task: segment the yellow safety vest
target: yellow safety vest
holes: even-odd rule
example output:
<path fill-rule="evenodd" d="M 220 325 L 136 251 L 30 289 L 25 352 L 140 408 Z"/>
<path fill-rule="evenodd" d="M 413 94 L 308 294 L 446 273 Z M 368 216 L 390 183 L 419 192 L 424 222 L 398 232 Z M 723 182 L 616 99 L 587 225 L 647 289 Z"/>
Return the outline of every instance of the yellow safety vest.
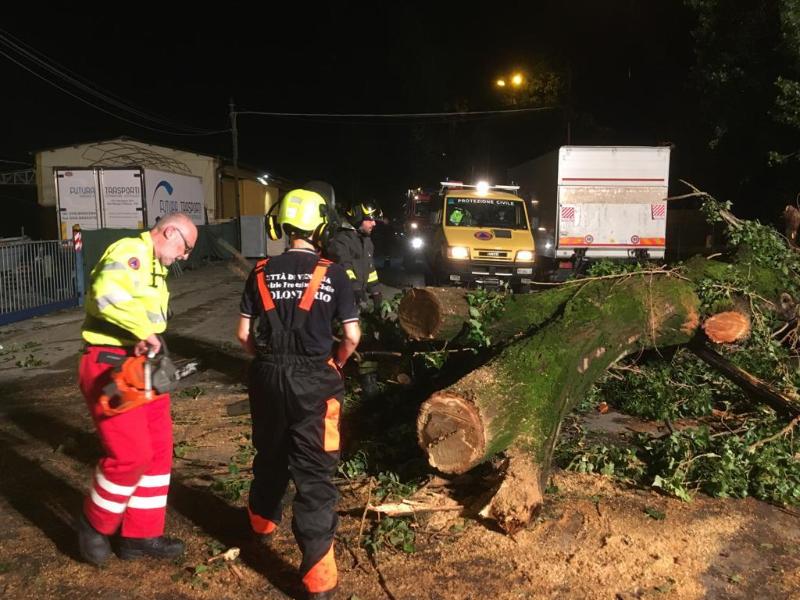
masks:
<path fill-rule="evenodd" d="M 165 330 L 169 296 L 166 281 L 168 269 L 160 264 L 155 256 L 153 242 L 149 232 L 144 232 L 138 237 L 121 239 L 109 246 L 91 273 L 91 286 L 85 301 L 86 317 L 82 330 L 82 337 L 87 343 L 96 345 L 130 346 L 154 333 L 161 333 Z"/>

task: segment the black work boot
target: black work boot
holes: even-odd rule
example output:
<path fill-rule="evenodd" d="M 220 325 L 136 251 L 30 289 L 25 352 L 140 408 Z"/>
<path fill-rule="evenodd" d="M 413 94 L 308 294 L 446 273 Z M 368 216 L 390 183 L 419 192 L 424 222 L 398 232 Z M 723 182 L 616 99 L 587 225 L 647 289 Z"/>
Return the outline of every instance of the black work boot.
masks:
<path fill-rule="evenodd" d="M 336 586 L 329 590 L 321 592 L 309 592 L 307 596 L 308 600 L 333 600 L 338 589 L 338 586 Z"/>
<path fill-rule="evenodd" d="M 184 543 L 180 540 L 175 538 L 162 536 L 150 538 L 121 538 L 119 550 L 119 557 L 125 560 L 138 558 L 146 556 L 157 558 L 164 558 L 169 559 L 176 558 L 184 553 L 185 549 Z"/>
<path fill-rule="evenodd" d="M 96 566 L 102 566 L 111 554 L 111 546 L 108 536 L 102 534 L 93 528 L 86 518 L 82 511 L 77 522 L 77 530 L 80 555 L 86 561 Z"/>
<path fill-rule="evenodd" d="M 271 545 L 275 538 L 275 531 L 268 533 L 258 533 L 251 530 L 251 539 L 255 546 L 261 548 L 267 548 Z"/>

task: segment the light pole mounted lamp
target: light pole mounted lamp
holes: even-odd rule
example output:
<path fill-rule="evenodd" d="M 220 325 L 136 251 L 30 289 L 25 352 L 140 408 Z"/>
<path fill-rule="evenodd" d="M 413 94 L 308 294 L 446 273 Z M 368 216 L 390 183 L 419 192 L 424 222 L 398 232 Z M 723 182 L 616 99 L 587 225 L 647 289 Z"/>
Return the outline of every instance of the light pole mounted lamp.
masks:
<path fill-rule="evenodd" d="M 500 77 L 495 80 L 495 86 L 499 88 L 505 88 L 509 86 L 509 82 L 511 87 L 516 88 L 521 87 L 525 80 L 524 75 L 519 72 L 515 72 L 507 79 L 504 77 Z"/>

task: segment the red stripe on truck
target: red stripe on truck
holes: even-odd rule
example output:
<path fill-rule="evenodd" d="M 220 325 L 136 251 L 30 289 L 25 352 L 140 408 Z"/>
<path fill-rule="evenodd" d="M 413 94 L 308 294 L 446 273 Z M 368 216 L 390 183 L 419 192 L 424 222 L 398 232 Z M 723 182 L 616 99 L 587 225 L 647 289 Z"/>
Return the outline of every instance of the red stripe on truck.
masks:
<path fill-rule="evenodd" d="M 563 177 L 561 181 L 608 181 L 621 182 L 625 181 L 646 182 L 662 182 L 666 180 L 662 178 L 592 178 L 570 177 Z"/>

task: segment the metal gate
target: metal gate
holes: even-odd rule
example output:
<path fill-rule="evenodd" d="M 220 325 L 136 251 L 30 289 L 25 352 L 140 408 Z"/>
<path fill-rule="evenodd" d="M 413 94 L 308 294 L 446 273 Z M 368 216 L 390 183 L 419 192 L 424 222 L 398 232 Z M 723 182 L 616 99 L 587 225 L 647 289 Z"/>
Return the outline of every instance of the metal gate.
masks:
<path fill-rule="evenodd" d="M 73 240 L 34 241 L 19 238 L 7 240 L 0 240 L 0 326 L 40 315 L 64 308 L 77 306 L 79 302 L 79 292 L 76 282 L 76 255 Z"/>

